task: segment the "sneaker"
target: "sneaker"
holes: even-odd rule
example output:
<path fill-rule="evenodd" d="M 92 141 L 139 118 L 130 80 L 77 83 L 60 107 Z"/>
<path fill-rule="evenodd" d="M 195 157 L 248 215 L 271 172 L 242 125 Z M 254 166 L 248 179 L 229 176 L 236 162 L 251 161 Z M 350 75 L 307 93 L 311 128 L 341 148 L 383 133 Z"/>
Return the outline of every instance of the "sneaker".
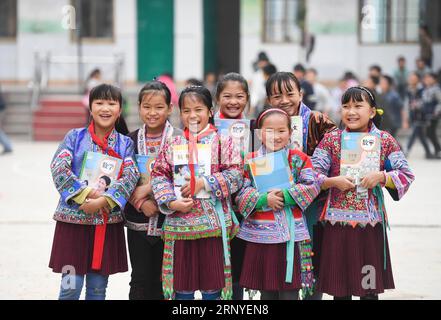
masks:
<path fill-rule="evenodd" d="M 13 152 L 11 151 L 13 150 L 4 150 L 0 155 L 5 155 Z"/>

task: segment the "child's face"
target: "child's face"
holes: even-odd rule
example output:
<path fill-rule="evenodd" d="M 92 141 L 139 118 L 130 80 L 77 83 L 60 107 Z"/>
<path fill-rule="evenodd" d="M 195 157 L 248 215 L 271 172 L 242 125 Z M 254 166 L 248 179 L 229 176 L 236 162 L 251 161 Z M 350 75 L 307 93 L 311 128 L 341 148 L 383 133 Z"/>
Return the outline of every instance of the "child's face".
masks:
<path fill-rule="evenodd" d="M 183 104 L 181 108 L 181 119 L 184 127 L 189 129 L 193 133 L 197 133 L 206 128 L 209 122 L 211 116 L 211 112 L 208 107 L 204 104 L 202 100 L 197 97 L 193 95 L 186 95 L 183 101 Z"/>
<path fill-rule="evenodd" d="M 269 102 L 272 107 L 279 108 L 283 110 L 289 114 L 287 115 L 293 116 L 297 115 L 299 110 L 300 104 L 303 97 L 303 93 L 299 91 L 296 85 L 292 80 L 290 83 L 292 90 L 288 90 L 287 86 L 282 84 L 282 90 L 280 93 L 278 90 L 277 84 L 275 83 L 271 91 L 271 95 L 268 98 Z"/>
<path fill-rule="evenodd" d="M 91 107 L 91 115 L 95 124 L 95 129 L 96 128 L 106 131 L 110 131 L 114 127 L 117 120 L 121 114 L 121 107 L 118 101 L 99 99 L 95 99 L 97 100 L 93 100 Z"/>
<path fill-rule="evenodd" d="M 436 83 L 436 79 L 435 79 L 430 75 L 426 75 L 425 77 L 424 75 L 423 81 L 425 86 L 431 86 L 435 84 Z"/>
<path fill-rule="evenodd" d="M 240 82 L 236 81 L 228 81 L 225 86 L 223 90 L 219 95 L 219 102 L 218 100 L 220 111 L 221 113 L 228 118 L 235 118 L 239 117 L 242 113 L 245 107 L 248 102 L 248 95 L 244 90 Z"/>
<path fill-rule="evenodd" d="M 281 114 L 274 113 L 276 114 L 271 114 L 264 118 L 261 128 L 260 135 L 262 142 L 269 151 L 278 151 L 286 147 L 289 143 L 291 133 L 287 117 Z"/>
<path fill-rule="evenodd" d="M 367 131 L 369 125 L 369 121 L 375 116 L 376 109 L 371 107 L 368 102 L 364 100 L 360 102 L 350 100 L 347 104 L 343 104 L 341 109 L 342 111 L 342 120 L 344 124 L 348 130 L 358 132 L 362 132 Z"/>
<path fill-rule="evenodd" d="M 104 192 L 107 186 L 106 181 L 104 179 L 100 178 L 97 183 L 97 186 L 96 190 L 102 192 Z"/>
<path fill-rule="evenodd" d="M 165 124 L 167 119 L 170 115 L 172 111 L 172 105 L 167 105 L 165 96 L 162 92 L 156 91 L 157 92 L 146 93 L 143 97 L 139 107 L 139 114 L 140 118 L 147 127 L 148 130 L 156 130 L 154 129 L 162 130 Z"/>

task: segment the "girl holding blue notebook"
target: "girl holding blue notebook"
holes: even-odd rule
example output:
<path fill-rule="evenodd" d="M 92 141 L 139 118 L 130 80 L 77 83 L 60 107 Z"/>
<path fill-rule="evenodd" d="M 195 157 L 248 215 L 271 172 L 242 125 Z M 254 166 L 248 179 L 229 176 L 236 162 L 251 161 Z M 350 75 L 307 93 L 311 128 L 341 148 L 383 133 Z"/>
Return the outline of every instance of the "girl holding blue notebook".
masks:
<path fill-rule="evenodd" d="M 283 110 L 276 108 L 271 108 L 263 111 L 255 121 L 263 144 L 260 149 L 247 155 L 245 159 L 245 175 L 244 184 L 236 198 L 240 213 L 245 217 L 237 237 L 246 241 L 245 255 L 240 280 L 240 285 L 247 288 L 261 291 L 261 299 L 272 300 L 278 299 L 297 300 L 299 289 L 303 289 L 304 295 L 313 294 L 314 280 L 312 270 L 312 250 L 310 237 L 303 212 L 320 192 L 320 183 L 315 174 L 308 156 L 301 151 L 288 148 L 291 132 L 290 116 Z M 284 176 L 291 177 L 283 188 L 274 184 L 274 188 L 269 187 L 270 182 L 279 183 L 276 179 L 263 179 L 257 174 L 270 176 L 277 172 L 284 172 Z M 284 154 L 284 158 L 279 158 L 280 154 Z"/>

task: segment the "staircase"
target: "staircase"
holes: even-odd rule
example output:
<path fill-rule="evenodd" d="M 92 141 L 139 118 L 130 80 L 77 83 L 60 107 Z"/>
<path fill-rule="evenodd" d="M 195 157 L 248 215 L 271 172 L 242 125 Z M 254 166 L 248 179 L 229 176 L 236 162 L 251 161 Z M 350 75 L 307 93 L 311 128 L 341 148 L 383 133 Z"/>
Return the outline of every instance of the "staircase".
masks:
<path fill-rule="evenodd" d="M 86 126 L 89 114 L 87 109 L 83 105 L 81 100 L 83 96 L 75 95 L 56 95 L 52 96 L 43 96 L 40 100 L 40 108 L 33 113 L 32 127 L 33 131 L 33 141 L 61 141 L 69 130 L 73 128 L 77 128 Z"/>

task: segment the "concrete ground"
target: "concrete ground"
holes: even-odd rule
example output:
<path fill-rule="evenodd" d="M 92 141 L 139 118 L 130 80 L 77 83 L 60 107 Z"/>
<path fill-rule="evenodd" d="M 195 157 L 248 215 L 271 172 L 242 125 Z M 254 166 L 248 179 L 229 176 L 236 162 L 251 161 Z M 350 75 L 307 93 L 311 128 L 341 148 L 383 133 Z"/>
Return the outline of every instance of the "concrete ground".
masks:
<path fill-rule="evenodd" d="M 51 179 L 49 164 L 58 143 L 42 143 L 19 141 L 14 141 L 14 153 L 0 157 L 0 299 L 57 299 L 61 275 L 52 273 L 48 266 L 55 223 L 51 218 L 59 197 Z M 380 299 L 441 299 L 441 196 L 440 192 L 441 160 L 424 160 L 421 146 L 416 145 L 409 159 L 412 168 L 417 176 L 407 195 L 399 202 L 395 202 L 386 194 L 386 201 L 391 227 L 389 234 L 390 246 L 396 289 L 385 293 Z M 128 299 L 130 272 L 110 276 L 107 299 Z"/>

